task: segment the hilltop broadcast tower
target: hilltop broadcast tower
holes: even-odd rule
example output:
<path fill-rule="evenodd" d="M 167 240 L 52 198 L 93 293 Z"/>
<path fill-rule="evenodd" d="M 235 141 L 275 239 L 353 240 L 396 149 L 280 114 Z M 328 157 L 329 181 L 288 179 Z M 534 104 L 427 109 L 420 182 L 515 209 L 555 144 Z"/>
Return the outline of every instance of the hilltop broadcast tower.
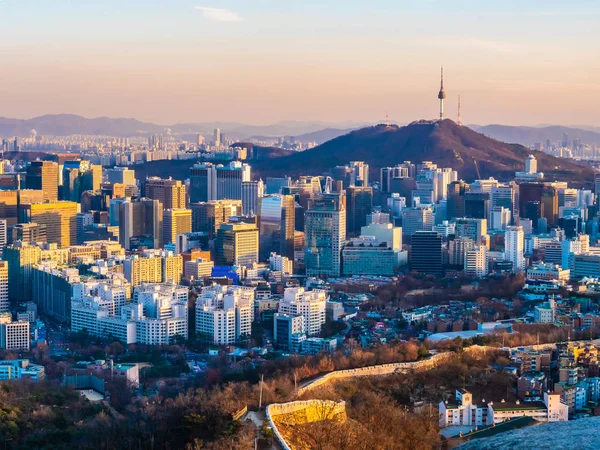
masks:
<path fill-rule="evenodd" d="M 441 68 L 441 81 L 440 90 L 438 94 L 438 98 L 440 101 L 440 120 L 444 120 L 444 109 L 443 107 L 446 96 L 444 89 L 443 80 L 443 65 Z"/>

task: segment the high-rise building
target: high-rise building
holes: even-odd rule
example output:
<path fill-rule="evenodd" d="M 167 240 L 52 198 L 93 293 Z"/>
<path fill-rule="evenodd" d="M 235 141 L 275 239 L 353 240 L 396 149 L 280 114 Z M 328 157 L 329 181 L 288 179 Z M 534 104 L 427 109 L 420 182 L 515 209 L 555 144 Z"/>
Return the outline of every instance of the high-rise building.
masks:
<path fill-rule="evenodd" d="M 254 288 L 231 286 L 227 287 L 216 285 L 202 290 L 196 301 L 196 336 L 202 340 L 219 345 L 247 342 L 250 336 L 252 322 L 254 318 L 254 303 L 255 295 Z"/>
<path fill-rule="evenodd" d="M 7 226 L 11 227 L 18 222 L 18 196 L 17 191 L 0 191 L 0 219 L 7 220 Z"/>
<path fill-rule="evenodd" d="M 499 207 L 503 207 L 509 210 L 511 215 L 511 223 L 515 223 L 519 216 L 518 192 L 519 188 L 517 184 L 513 182 L 508 184 L 504 184 L 492 187 L 490 200 L 492 201 L 490 205 L 491 209 Z"/>
<path fill-rule="evenodd" d="M 26 176 L 26 185 L 28 189 L 33 189 L 42 190 L 44 193 L 44 199 L 53 202 L 58 200 L 59 172 L 59 167 L 57 163 L 48 161 L 34 161 L 27 167 Z"/>
<path fill-rule="evenodd" d="M 465 217 L 477 218 L 482 219 L 488 219 L 490 206 L 489 193 L 483 193 L 467 192 L 464 197 L 465 205 Z"/>
<path fill-rule="evenodd" d="M 83 244 L 84 240 L 85 240 L 84 235 L 87 226 L 94 224 L 94 218 L 93 214 L 89 213 L 77 213 L 76 218 L 76 244 Z"/>
<path fill-rule="evenodd" d="M 33 223 L 22 223 L 12 226 L 12 237 L 11 242 L 20 241 L 28 244 L 37 243 L 47 243 L 46 230 L 46 225 L 39 224 Z"/>
<path fill-rule="evenodd" d="M 63 162 L 62 171 L 62 183 L 60 187 L 60 199 L 78 202 L 81 202 L 81 195 L 86 191 L 96 191 L 100 189 L 102 182 L 102 177 L 103 173 L 101 165 L 92 165 L 89 161 L 79 160 L 71 160 Z"/>
<path fill-rule="evenodd" d="M 34 223 L 46 226 L 46 235 L 48 243 L 56 243 L 60 247 L 67 247 L 76 243 L 77 239 L 77 222 L 76 218 L 79 207 L 78 203 L 67 201 L 58 201 L 51 203 L 43 203 L 25 204 L 20 206 L 20 216 L 21 222 L 28 223 Z"/>
<path fill-rule="evenodd" d="M 478 246 L 466 251 L 464 259 L 464 270 L 465 274 L 479 278 L 487 276 L 488 272 L 487 249 L 485 246 Z"/>
<path fill-rule="evenodd" d="M 259 233 L 260 239 L 260 261 L 266 261 L 272 253 L 276 253 L 289 258 L 293 260 L 294 256 L 295 205 L 294 197 L 290 195 L 269 195 L 260 199 Z"/>
<path fill-rule="evenodd" d="M 186 190 L 185 185 L 178 180 L 168 179 L 162 179 L 158 177 L 149 177 L 146 179 L 145 190 L 145 197 L 160 201 L 164 209 L 184 209 L 187 207 Z"/>
<path fill-rule="evenodd" d="M 448 241 L 448 264 L 451 266 L 463 266 L 464 264 L 465 256 L 468 251 L 473 249 L 476 245 L 473 239 L 466 237 L 458 237 Z"/>
<path fill-rule="evenodd" d="M 163 234 L 163 211 L 162 204 L 157 200 L 143 198 L 138 200 L 128 199 L 120 202 L 118 215 L 119 235 L 120 242 L 123 247 L 128 250 L 132 248 L 131 238 L 146 237 L 153 249 L 161 248 L 163 244 L 162 240 Z"/>
<path fill-rule="evenodd" d="M 9 280 L 8 261 L 0 261 L 0 314 L 3 313 L 8 312 L 10 306 L 8 288 L 9 290 Z"/>
<path fill-rule="evenodd" d="M 250 267 L 259 260 L 259 233 L 255 224 L 245 223 L 224 223 L 220 225 L 217 233 L 215 245 L 215 252 L 216 256 L 215 261 L 216 265 L 223 266 L 241 266 Z"/>
<path fill-rule="evenodd" d="M 131 169 L 124 167 L 114 167 L 106 170 L 108 182 L 111 184 L 136 185 L 135 171 Z"/>
<path fill-rule="evenodd" d="M 215 128 L 214 131 L 213 138 L 213 142 L 215 146 L 220 146 L 221 144 L 221 131 L 219 128 Z"/>
<path fill-rule="evenodd" d="M 450 183 L 447 189 L 447 216 L 448 220 L 458 217 L 465 217 L 465 194 L 470 191 L 470 186 L 462 180 L 458 180 Z"/>
<path fill-rule="evenodd" d="M 492 207 L 490 214 L 490 229 L 495 230 L 503 230 L 510 225 L 511 221 L 511 211 L 503 206 Z"/>
<path fill-rule="evenodd" d="M 276 345 L 282 349 L 292 352 L 299 350 L 297 349 L 299 342 L 307 338 L 304 330 L 304 316 L 294 316 L 287 314 L 274 313 L 274 340 Z"/>
<path fill-rule="evenodd" d="M 189 209 L 165 209 L 163 215 L 163 236 L 162 240 L 164 245 L 171 243 L 176 243 L 177 234 L 187 233 L 192 231 L 192 211 Z"/>
<path fill-rule="evenodd" d="M 230 217 L 240 216 L 242 213 L 242 200 L 213 200 L 207 202 L 193 203 L 189 205 L 192 212 L 192 231 L 197 232 L 204 232 L 208 233 L 208 238 L 212 240 L 222 223 L 227 223 Z"/>
<path fill-rule="evenodd" d="M 351 161 L 350 163 L 344 166 L 338 166 L 332 169 L 332 173 L 334 178 L 339 181 L 342 181 L 343 188 L 346 189 L 351 186 L 362 187 L 367 187 L 369 178 L 368 179 L 369 165 L 361 161 Z"/>
<path fill-rule="evenodd" d="M 246 216 L 259 215 L 259 210 L 260 200 L 265 194 L 265 187 L 262 179 L 257 181 L 246 181 L 242 182 L 242 214 Z"/>
<path fill-rule="evenodd" d="M 210 163 L 200 163 L 193 165 L 190 169 L 190 203 L 205 202 L 216 199 L 216 174 L 214 165 Z"/>
<path fill-rule="evenodd" d="M 373 189 L 370 187 L 361 187 L 351 186 L 346 189 L 346 217 L 347 219 L 346 230 L 348 234 L 355 234 L 359 232 L 361 227 L 366 226 L 366 216 L 372 212 L 373 194 Z"/>
<path fill-rule="evenodd" d="M 2 254 L 4 261 L 8 262 L 9 278 L 9 299 L 14 302 L 19 302 L 31 300 L 32 296 L 32 271 L 35 265 L 39 263 L 41 259 L 41 250 L 38 246 L 34 246 L 20 242 L 15 242 L 11 245 L 4 247 Z"/>
<path fill-rule="evenodd" d="M 251 181 L 251 167 L 247 164 L 236 161 L 231 161 L 228 166 L 219 165 L 215 168 L 216 176 L 216 200 L 229 199 L 242 200 L 242 186 L 243 182 Z"/>
<path fill-rule="evenodd" d="M 559 193 L 557 188 L 553 186 L 549 185 L 545 185 L 543 189 L 542 196 L 542 217 L 547 220 L 547 224 L 551 226 L 556 225 L 558 221 L 559 211 Z"/>
<path fill-rule="evenodd" d="M 409 208 L 402 210 L 402 231 L 404 236 L 407 237 L 414 235 L 418 231 L 431 231 L 434 224 L 434 213 L 432 208 L 427 206 L 422 206 L 415 208 Z"/>
<path fill-rule="evenodd" d="M 326 193 L 309 201 L 309 208 L 305 213 L 305 238 L 306 248 L 305 255 L 306 275 L 311 276 L 322 276 L 329 277 L 341 275 L 341 251 L 346 238 L 346 213 L 345 196 L 341 193 Z"/>
<path fill-rule="evenodd" d="M 564 269 L 569 269 L 569 259 L 571 254 L 577 255 L 584 254 L 588 253 L 590 249 L 590 242 L 589 235 L 583 234 L 579 234 L 575 237 L 570 239 L 566 239 L 561 241 L 562 251 L 562 259 L 561 264 Z"/>
<path fill-rule="evenodd" d="M 226 166 L 221 165 L 215 166 L 209 163 L 196 164 L 190 168 L 190 203 L 203 202 L 212 200 L 231 199 L 242 200 L 242 183 L 247 182 L 251 180 L 251 169 L 248 164 L 244 164 L 238 161 L 232 161 Z"/>
<path fill-rule="evenodd" d="M 542 199 L 544 190 L 544 185 L 541 183 L 523 183 L 519 185 L 519 217 L 530 219 L 535 224 L 537 224 L 538 219 L 544 216 L 543 211 L 543 203 Z"/>
<path fill-rule="evenodd" d="M 418 231 L 412 236 L 411 245 L 411 261 L 410 265 L 411 269 L 421 273 L 425 273 L 437 275 L 442 275 L 442 238 L 439 233 L 432 231 Z"/>
<path fill-rule="evenodd" d="M 304 317 L 304 331 L 307 336 L 315 336 L 319 335 L 326 320 L 326 307 L 327 295 L 325 291 L 317 290 L 307 291 L 301 287 L 286 288 L 282 299 L 279 304 L 279 314 L 286 314 L 293 317 L 300 316 Z"/>
<path fill-rule="evenodd" d="M 163 278 L 162 270 L 163 262 L 160 256 L 152 254 L 148 256 L 131 255 L 123 261 L 123 272 L 126 279 L 132 286 L 136 286 L 142 283 L 158 283 L 162 282 Z"/>
<path fill-rule="evenodd" d="M 465 237 L 471 239 L 479 245 L 485 244 L 487 241 L 487 219 L 465 218 L 457 218 L 455 221 L 455 234 L 457 238 L 461 238 Z"/>
<path fill-rule="evenodd" d="M 511 226 L 506 228 L 505 237 L 505 260 L 512 262 L 513 272 L 523 271 L 525 269 L 524 246 L 524 232 L 522 226 Z"/>

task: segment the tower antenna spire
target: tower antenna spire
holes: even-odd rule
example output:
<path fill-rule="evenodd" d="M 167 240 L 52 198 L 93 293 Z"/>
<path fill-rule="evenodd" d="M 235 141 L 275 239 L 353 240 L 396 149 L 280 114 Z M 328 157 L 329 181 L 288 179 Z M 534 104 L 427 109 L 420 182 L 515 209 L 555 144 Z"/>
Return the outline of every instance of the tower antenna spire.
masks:
<path fill-rule="evenodd" d="M 440 90 L 438 94 L 438 98 L 440 101 L 440 111 L 439 116 L 440 120 L 444 120 L 444 114 L 443 103 L 446 96 L 444 89 L 443 78 L 443 66 L 441 66 L 441 75 Z"/>
<path fill-rule="evenodd" d="M 457 124 L 460 126 L 462 126 L 461 113 L 461 99 L 459 94 L 458 96 L 458 113 Z"/>

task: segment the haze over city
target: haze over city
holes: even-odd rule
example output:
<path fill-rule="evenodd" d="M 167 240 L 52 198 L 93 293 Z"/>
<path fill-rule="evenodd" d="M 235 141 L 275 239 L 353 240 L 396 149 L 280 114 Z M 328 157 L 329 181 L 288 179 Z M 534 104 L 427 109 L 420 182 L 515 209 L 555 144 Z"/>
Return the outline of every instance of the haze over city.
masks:
<path fill-rule="evenodd" d="M 125 1 L 5 0 L 0 3 L 3 25 L 0 31 L 0 116 L 26 118 L 45 114 L 70 113 L 86 116 L 133 117 L 166 125 L 178 122 L 223 121 L 263 124 L 284 120 L 318 120 L 334 123 L 383 121 L 387 111 L 391 120 L 402 123 L 434 116 L 440 64 L 446 67 L 447 116 L 455 119 L 457 95 L 461 94 L 464 123 L 600 125 L 599 34 L 597 23 L 600 5 L 593 1 L 527 1 L 484 2 L 471 0 L 381 1 L 277 1 L 131 0 Z"/>

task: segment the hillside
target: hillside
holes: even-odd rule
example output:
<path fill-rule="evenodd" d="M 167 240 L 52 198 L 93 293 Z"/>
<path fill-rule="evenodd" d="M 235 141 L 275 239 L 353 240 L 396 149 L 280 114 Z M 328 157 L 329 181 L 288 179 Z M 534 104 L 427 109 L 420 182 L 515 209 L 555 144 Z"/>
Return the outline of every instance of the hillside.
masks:
<path fill-rule="evenodd" d="M 545 143 L 548 138 L 553 143 L 562 141 L 564 133 L 568 133 L 568 138 L 571 143 L 575 139 L 579 139 L 586 144 L 600 144 L 600 132 L 591 130 L 560 126 L 533 127 L 494 125 L 474 126 L 475 130 L 490 137 L 506 142 L 517 143 L 528 146 L 538 143 Z"/>
<path fill-rule="evenodd" d="M 316 142 L 317 144 L 321 144 L 330 140 L 331 140 L 355 130 L 355 128 L 346 129 L 332 128 L 327 128 L 322 130 L 321 130 L 296 136 L 296 140 L 303 143 L 312 142 Z"/>
<path fill-rule="evenodd" d="M 375 175 L 381 167 L 392 166 L 406 160 L 417 163 L 425 160 L 432 161 L 443 167 L 451 167 L 458 170 L 460 177 L 468 181 L 478 178 L 474 161 L 477 161 L 482 178 L 493 177 L 500 179 L 513 179 L 515 171 L 523 170 L 525 160 L 529 154 L 534 153 L 538 159 L 538 169 L 546 174 L 546 180 L 565 180 L 577 185 L 589 184 L 593 182 L 594 174 L 591 169 L 563 159 L 559 159 L 540 152 L 534 152 L 519 144 L 509 144 L 492 139 L 463 126 L 459 126 L 449 119 L 439 122 L 426 121 L 414 122 L 404 127 L 379 125 L 360 129 L 334 139 L 312 149 L 292 155 L 263 162 L 259 161 L 252 165 L 261 176 L 299 175 L 308 173 L 315 174 L 325 173 L 333 166 L 345 164 L 352 160 L 367 161 Z"/>

